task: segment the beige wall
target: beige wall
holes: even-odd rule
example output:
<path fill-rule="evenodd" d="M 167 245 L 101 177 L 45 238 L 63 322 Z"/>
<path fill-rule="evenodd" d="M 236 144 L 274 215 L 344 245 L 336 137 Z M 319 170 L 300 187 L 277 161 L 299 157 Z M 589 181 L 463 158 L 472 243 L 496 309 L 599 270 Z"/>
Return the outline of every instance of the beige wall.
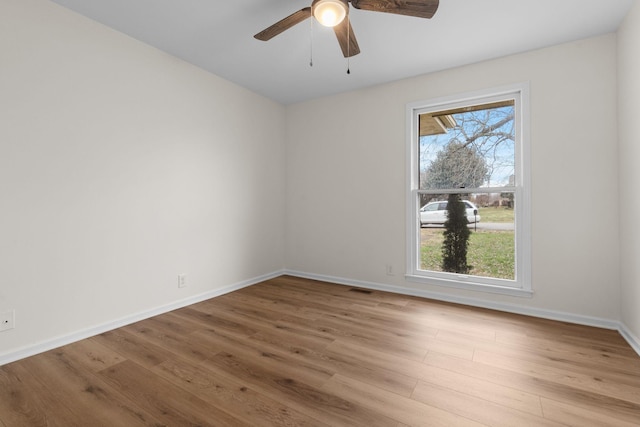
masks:
<path fill-rule="evenodd" d="M 621 27 L 618 34 L 618 78 L 619 142 L 620 146 L 619 163 L 620 223 L 621 228 L 620 239 L 622 299 L 622 319 L 631 334 L 635 335 L 635 340 L 640 347 L 640 231 L 635 213 L 640 211 L 640 200 L 637 196 L 640 183 L 640 80 L 640 4 L 636 1 Z"/>
<path fill-rule="evenodd" d="M 618 319 L 620 300 L 618 256 L 618 224 L 616 106 L 616 35 L 599 37 L 404 80 L 359 91 L 288 106 L 286 259 L 288 269 L 319 275 L 439 293 L 494 303 L 509 304 L 603 319 Z M 405 133 L 405 108 L 407 103 L 510 84 L 530 81 L 531 121 L 533 299 L 508 297 L 412 283 L 404 280 L 405 252 Z M 388 263 L 396 270 L 395 276 L 387 276 L 385 268 Z"/>
<path fill-rule="evenodd" d="M 284 107 L 69 11 L 46 0 L 0 0 L 0 310 L 16 309 L 16 329 L 0 334 L 0 355 L 150 310 L 281 270 L 283 266 L 284 171 Z M 177 273 L 188 273 L 188 287 L 179 290 L 177 286 Z"/>

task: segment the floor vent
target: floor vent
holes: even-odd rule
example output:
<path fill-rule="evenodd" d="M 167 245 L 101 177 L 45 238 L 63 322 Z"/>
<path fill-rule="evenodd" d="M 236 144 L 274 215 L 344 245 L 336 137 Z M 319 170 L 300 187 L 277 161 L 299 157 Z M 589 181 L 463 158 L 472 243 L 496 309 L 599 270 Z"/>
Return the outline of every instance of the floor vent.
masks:
<path fill-rule="evenodd" d="M 348 291 L 355 292 L 366 294 L 372 294 L 372 292 L 373 291 L 364 289 L 358 288 L 352 288 Z"/>

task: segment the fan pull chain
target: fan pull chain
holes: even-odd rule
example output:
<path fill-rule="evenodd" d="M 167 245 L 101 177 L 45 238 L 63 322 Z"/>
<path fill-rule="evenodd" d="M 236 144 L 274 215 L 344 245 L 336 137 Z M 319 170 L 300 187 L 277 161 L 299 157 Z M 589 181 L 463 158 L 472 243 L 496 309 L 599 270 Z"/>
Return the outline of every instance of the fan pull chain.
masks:
<path fill-rule="evenodd" d="M 310 64 L 309 62 L 310 67 L 313 67 L 313 20 L 314 22 L 313 16 L 312 19 L 310 21 Z"/>
<path fill-rule="evenodd" d="M 347 13 L 347 18 L 346 16 L 347 22 L 347 73 L 349 76 L 350 72 L 350 28 L 351 28 L 349 15 Z"/>

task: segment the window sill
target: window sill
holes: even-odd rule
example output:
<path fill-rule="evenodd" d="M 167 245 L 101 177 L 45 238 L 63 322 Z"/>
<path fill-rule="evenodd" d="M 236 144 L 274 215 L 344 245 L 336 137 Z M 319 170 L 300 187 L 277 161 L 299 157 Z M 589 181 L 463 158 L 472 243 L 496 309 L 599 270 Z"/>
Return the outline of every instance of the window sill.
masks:
<path fill-rule="evenodd" d="M 452 288 L 470 290 L 479 292 L 499 294 L 513 296 L 529 298 L 533 297 L 533 291 L 520 288 L 469 282 L 464 282 L 439 278 L 427 277 L 418 275 L 406 274 L 405 277 L 408 281 Z"/>

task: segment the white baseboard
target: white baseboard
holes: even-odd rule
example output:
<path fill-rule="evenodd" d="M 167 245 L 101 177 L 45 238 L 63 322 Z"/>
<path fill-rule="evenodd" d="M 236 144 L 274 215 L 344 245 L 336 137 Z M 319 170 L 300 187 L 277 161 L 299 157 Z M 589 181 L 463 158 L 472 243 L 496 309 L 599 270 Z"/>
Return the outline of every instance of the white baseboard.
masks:
<path fill-rule="evenodd" d="M 325 275 L 314 274 L 291 270 L 285 270 L 283 274 L 349 286 L 355 286 L 363 288 L 414 296 L 483 308 L 553 320 L 619 331 L 623 337 L 640 357 L 640 340 L 631 333 L 626 326 L 619 321 L 587 316 L 564 312 L 528 307 L 520 305 L 495 302 L 485 300 L 442 293 L 370 282 L 343 278 Z"/>
<path fill-rule="evenodd" d="M 625 324 L 621 323 L 619 330 L 620 333 L 623 337 L 635 351 L 640 356 L 640 339 L 636 336 L 627 328 Z"/>
<path fill-rule="evenodd" d="M 197 295 L 170 303 L 165 305 L 141 312 L 69 334 L 47 340 L 6 353 L 0 355 L 0 366 L 81 340 L 161 314 L 181 308 L 238 290 L 282 275 L 284 271 L 277 271 L 271 273 L 256 277 Z"/>

